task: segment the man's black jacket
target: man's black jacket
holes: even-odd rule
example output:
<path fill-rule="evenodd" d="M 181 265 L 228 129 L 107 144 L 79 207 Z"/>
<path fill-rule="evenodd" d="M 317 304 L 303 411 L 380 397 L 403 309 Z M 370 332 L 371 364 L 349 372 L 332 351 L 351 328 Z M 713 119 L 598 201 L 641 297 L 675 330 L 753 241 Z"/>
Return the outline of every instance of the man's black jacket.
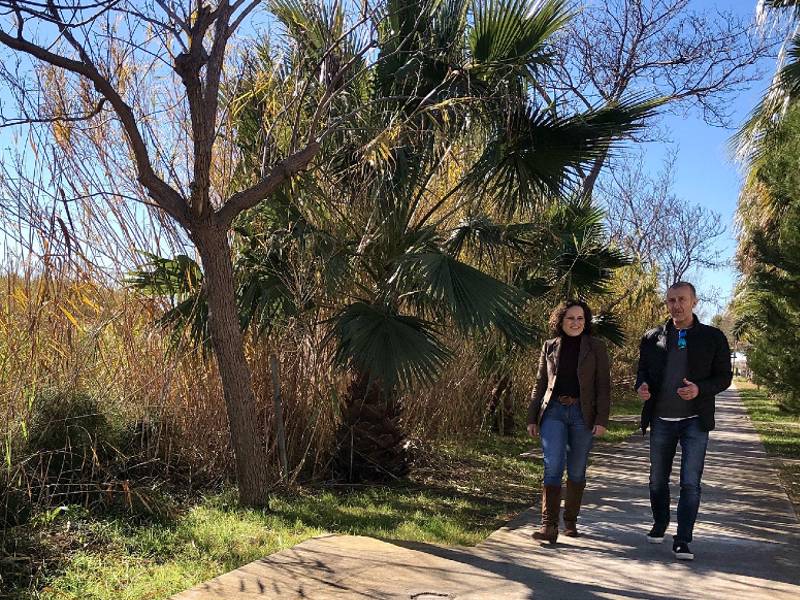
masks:
<path fill-rule="evenodd" d="M 715 396 L 729 387 L 732 379 L 730 348 L 725 335 L 717 328 L 703 324 L 693 314 L 694 324 L 686 333 L 687 371 L 687 379 L 698 386 L 699 392 L 698 396 L 690 401 L 694 412 L 699 416 L 702 430 L 709 431 L 714 429 Z M 648 384 L 651 397 L 644 404 L 641 417 L 641 427 L 643 434 L 650 425 L 660 390 L 667 358 L 668 331 L 675 330 L 674 325 L 671 319 L 664 324 L 645 333 L 640 344 L 640 353 L 635 390 L 644 382 Z"/>

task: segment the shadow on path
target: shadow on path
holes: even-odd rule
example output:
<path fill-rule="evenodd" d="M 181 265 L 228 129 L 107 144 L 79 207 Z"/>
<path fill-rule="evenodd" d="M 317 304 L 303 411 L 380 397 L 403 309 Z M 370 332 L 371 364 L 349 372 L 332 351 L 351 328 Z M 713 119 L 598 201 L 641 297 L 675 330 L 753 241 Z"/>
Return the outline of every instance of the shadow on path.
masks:
<path fill-rule="evenodd" d="M 285 599 L 304 598 L 333 599 L 343 598 L 494 599 L 561 598 L 567 599 L 728 598 L 800 599 L 800 530 L 795 514 L 735 390 L 718 397 L 717 429 L 711 433 L 704 474 L 701 507 L 692 548 L 698 558 L 690 563 L 674 560 L 668 538 L 663 545 L 648 544 L 644 538 L 651 521 L 648 494 L 648 441 L 639 435 L 618 446 L 601 448 L 593 453 L 580 525 L 581 538 L 561 538 L 556 546 L 540 546 L 530 538 L 539 512 L 531 508 L 475 548 L 447 548 L 429 544 L 385 541 L 353 536 L 323 536 L 262 559 L 176 596 L 176 600 L 275 598 Z M 680 454 L 677 455 L 673 475 L 677 476 Z M 673 487 L 673 515 L 678 491 Z"/>

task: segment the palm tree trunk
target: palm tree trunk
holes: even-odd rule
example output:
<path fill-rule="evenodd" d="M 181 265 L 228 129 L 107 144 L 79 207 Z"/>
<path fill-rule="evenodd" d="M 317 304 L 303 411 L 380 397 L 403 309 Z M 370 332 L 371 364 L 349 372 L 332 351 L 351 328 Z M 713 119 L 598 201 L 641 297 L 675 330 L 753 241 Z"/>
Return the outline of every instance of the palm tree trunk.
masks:
<path fill-rule="evenodd" d="M 342 422 L 337 433 L 337 443 L 334 464 L 335 474 L 352 482 L 373 481 L 382 481 L 399 478 L 407 474 L 409 466 L 406 435 L 402 428 L 401 409 L 394 395 L 383 391 L 378 384 L 370 384 L 367 374 L 353 374 L 343 409 Z"/>
<path fill-rule="evenodd" d="M 208 228 L 192 235 L 202 259 L 209 310 L 209 321 L 212 343 L 221 378 L 226 406 L 241 503 L 246 506 L 266 506 L 268 483 L 264 447 L 257 428 L 256 405 L 250 370 L 244 356 L 243 339 L 235 297 L 235 284 L 229 243 L 225 230 Z"/>
<path fill-rule="evenodd" d="M 597 158 L 594 162 L 588 174 L 585 178 L 582 185 L 582 194 L 586 196 L 591 196 L 593 193 L 595 185 L 605 163 L 607 157 L 607 153 L 603 153 L 602 157 Z"/>

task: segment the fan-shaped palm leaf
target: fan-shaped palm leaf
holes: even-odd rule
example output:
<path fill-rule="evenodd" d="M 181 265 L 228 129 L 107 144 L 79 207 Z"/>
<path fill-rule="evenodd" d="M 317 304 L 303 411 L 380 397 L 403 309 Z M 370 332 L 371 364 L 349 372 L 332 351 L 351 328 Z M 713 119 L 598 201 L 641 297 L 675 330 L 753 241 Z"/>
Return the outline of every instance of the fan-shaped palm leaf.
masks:
<path fill-rule="evenodd" d="M 139 290 L 150 297 L 167 297 L 172 305 L 155 323 L 171 331 L 171 341 L 174 348 L 186 338 L 194 345 L 202 347 L 206 351 L 210 350 L 210 332 L 208 318 L 208 308 L 203 287 L 203 275 L 199 265 L 187 255 L 179 255 L 171 259 L 164 258 L 148 253 L 143 254 L 150 259 L 139 270 L 129 272 L 125 280 L 126 285 Z"/>
<path fill-rule="evenodd" d="M 140 269 L 129 272 L 124 281 L 129 286 L 140 290 L 149 296 L 166 296 L 177 301 L 181 301 L 197 293 L 203 285 L 203 275 L 199 265 L 192 259 L 185 255 L 178 255 L 171 259 L 164 258 L 144 251 L 143 255 L 150 259 Z"/>
<path fill-rule="evenodd" d="M 769 88 L 744 125 L 732 138 L 732 144 L 737 149 L 739 156 L 753 164 L 759 163 L 765 158 L 764 136 L 778 117 L 782 116 L 789 106 L 795 104 L 800 97 L 800 34 L 797 29 L 800 25 L 800 0 L 760 0 L 757 7 L 758 20 L 763 23 L 771 16 L 781 17 L 788 14 L 795 23 L 795 32 L 786 40 L 779 56 L 778 69 Z"/>
<path fill-rule="evenodd" d="M 518 67 L 531 71 L 536 65 L 545 64 L 549 61 L 549 54 L 545 50 L 545 45 L 551 36 L 566 24 L 572 15 L 565 0 L 475 0 L 473 7 L 473 24 L 468 41 L 474 65 L 481 68 Z"/>
<path fill-rule="evenodd" d="M 438 341 L 433 324 L 413 316 L 400 315 L 385 308 L 361 302 L 357 302 L 344 307 L 331 322 L 332 326 L 327 340 L 336 339 L 336 359 L 341 365 L 351 367 L 355 372 L 368 375 L 370 381 L 377 384 L 386 391 L 391 390 L 396 383 L 408 388 L 416 381 L 428 384 L 436 380 L 451 353 Z"/>
<path fill-rule="evenodd" d="M 404 259 L 416 265 L 420 278 L 426 287 L 424 294 L 447 309 L 457 327 L 464 332 L 482 331 L 494 326 L 510 339 L 519 343 L 529 343 L 533 336 L 533 330 L 521 320 L 520 315 L 528 299 L 526 293 L 448 255 L 437 253 L 426 253 L 413 256 L 409 256 Z"/>
<path fill-rule="evenodd" d="M 521 208 L 534 208 L 541 205 L 544 198 L 562 195 L 571 185 L 578 183 L 581 170 L 598 158 L 606 156 L 623 137 L 641 128 L 644 119 L 654 113 L 659 101 L 636 96 L 628 98 L 613 106 L 607 106 L 576 115 L 565 117 L 555 115 L 550 111 L 528 105 L 513 113 L 502 122 L 498 121 L 490 140 L 470 175 L 472 185 L 493 196 L 504 211 L 510 214 Z"/>
<path fill-rule="evenodd" d="M 480 258 L 485 253 L 491 256 L 497 249 L 507 248 L 520 252 L 531 246 L 533 234 L 538 233 L 541 226 L 537 223 L 522 223 L 500 224 L 482 214 L 467 217 L 453 230 L 444 245 L 445 250 L 452 256 L 456 258 L 465 247 Z"/>
<path fill-rule="evenodd" d="M 344 31 L 344 16 L 343 7 L 340 2 L 304 2 L 300 0 L 268 0 L 270 11 L 286 29 L 292 42 L 301 46 L 304 54 L 308 56 L 318 56 L 330 46 L 331 42 L 340 38 Z"/>
<path fill-rule="evenodd" d="M 620 320 L 619 316 L 613 313 L 603 313 L 605 314 L 595 315 L 592 321 L 592 334 L 606 339 L 613 344 L 620 347 L 625 343 L 625 337 L 624 328 Z"/>
<path fill-rule="evenodd" d="M 765 9 L 788 9 L 795 14 L 793 18 L 800 19 L 800 0 L 759 0 L 757 8 L 757 12 L 759 20 L 763 20 L 765 17 Z"/>

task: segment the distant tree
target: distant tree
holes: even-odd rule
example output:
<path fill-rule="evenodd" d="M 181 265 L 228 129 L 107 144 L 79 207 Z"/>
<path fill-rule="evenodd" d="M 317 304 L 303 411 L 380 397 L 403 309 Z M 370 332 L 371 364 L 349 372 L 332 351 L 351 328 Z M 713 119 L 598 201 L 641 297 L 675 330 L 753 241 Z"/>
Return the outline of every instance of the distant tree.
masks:
<path fill-rule="evenodd" d="M 696 108 L 708 123 L 718 126 L 730 124 L 731 97 L 762 77 L 756 63 L 774 52 L 776 44 L 772 38 L 758 35 L 754 23 L 729 11 L 708 9 L 698 11 L 690 0 L 609 0 L 586 2 L 576 18 L 570 22 L 558 41 L 559 57 L 555 74 L 543 87 L 554 105 L 589 106 L 599 101 L 613 102 L 630 93 L 644 90 L 664 97 L 666 109 L 684 113 Z M 585 174 L 584 191 L 591 194 L 607 157 L 603 156 L 595 160 Z M 644 136 L 657 135 L 652 130 Z"/>
<path fill-rule="evenodd" d="M 719 214 L 700 205 L 694 205 L 673 192 L 675 152 L 667 156 L 661 171 L 653 176 L 647 172 L 642 154 L 637 160 L 619 163 L 600 184 L 597 196 L 608 212 L 608 222 L 611 238 L 649 269 L 660 273 L 661 285 L 665 288 L 684 277 L 688 272 L 699 267 L 710 269 L 720 268 L 725 263 L 713 244 L 726 231 Z"/>

